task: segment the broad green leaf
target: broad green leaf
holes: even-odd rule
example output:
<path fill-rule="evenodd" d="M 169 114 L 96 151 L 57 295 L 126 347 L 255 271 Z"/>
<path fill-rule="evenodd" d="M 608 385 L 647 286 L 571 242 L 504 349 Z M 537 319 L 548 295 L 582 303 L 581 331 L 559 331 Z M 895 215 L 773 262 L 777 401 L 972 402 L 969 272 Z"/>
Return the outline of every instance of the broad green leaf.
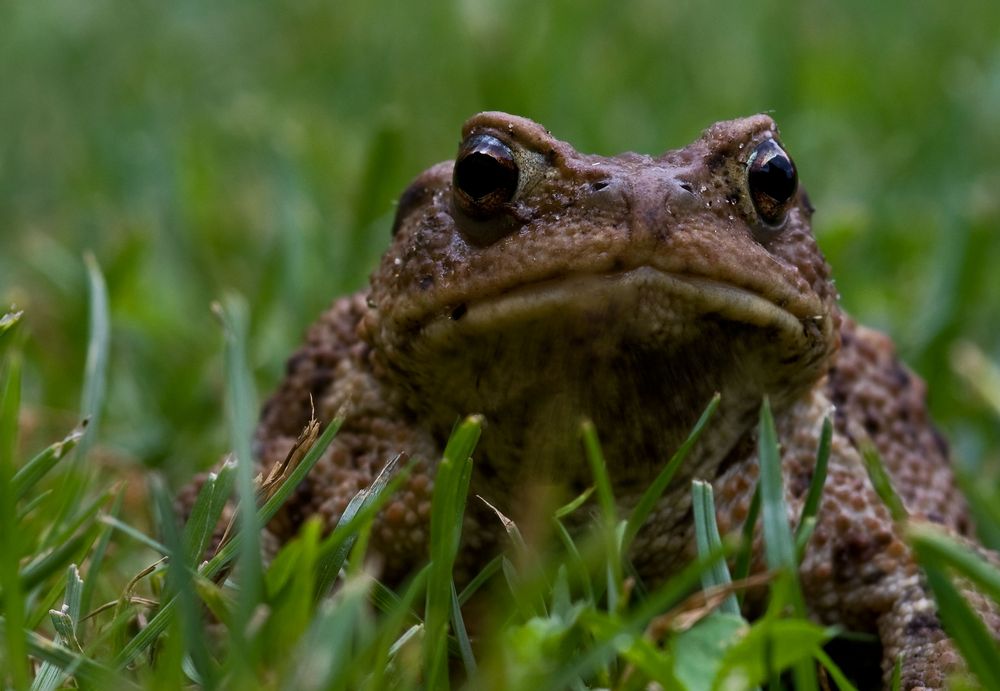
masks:
<path fill-rule="evenodd" d="M 776 675 L 799 664 L 813 665 L 812 659 L 825 643 L 834 635 L 834 631 L 801 619 L 780 619 L 768 617 L 755 623 L 741 640 L 730 647 L 724 656 L 712 689 L 749 688 L 763 684 Z"/>
<path fill-rule="evenodd" d="M 688 691 L 708 691 L 713 688 L 713 682 L 728 652 L 749 630 L 749 625 L 738 615 L 720 612 L 716 612 L 704 618 L 688 630 L 676 636 L 673 641 L 674 673 Z"/>

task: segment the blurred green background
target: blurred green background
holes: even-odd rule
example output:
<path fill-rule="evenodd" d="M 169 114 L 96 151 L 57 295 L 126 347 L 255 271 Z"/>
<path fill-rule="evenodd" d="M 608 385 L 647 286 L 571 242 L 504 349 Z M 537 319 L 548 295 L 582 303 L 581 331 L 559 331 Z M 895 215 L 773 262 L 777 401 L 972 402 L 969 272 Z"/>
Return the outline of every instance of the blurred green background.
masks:
<path fill-rule="evenodd" d="M 262 392 L 273 387 L 304 328 L 335 295 L 360 287 L 387 242 L 395 197 L 415 173 L 454 154 L 462 120 L 481 109 L 502 109 L 532 117 L 583 151 L 611 154 L 628 149 L 651 153 L 686 144 L 713 121 L 766 110 L 774 114 L 816 208 L 816 232 L 835 270 L 844 303 L 860 320 L 892 332 L 905 358 L 929 381 L 936 418 L 956 443 L 962 463 L 992 484 L 1000 467 L 1000 423 L 955 372 L 950 356 L 957 342 L 969 341 L 1000 362 L 1000 2 L 965 2 L 732 2 L 469 0 L 446 2 L 317 2 L 51 0 L 0 4 L 0 301 L 27 309 L 27 437 L 49 442 L 76 421 L 86 346 L 86 280 L 81 255 L 93 252 L 106 274 L 114 316 L 109 396 L 98 447 L 112 466 L 162 466 L 176 481 L 217 459 L 227 445 L 222 403 L 221 334 L 208 305 L 230 289 L 247 296 L 253 312 L 252 357 Z"/>

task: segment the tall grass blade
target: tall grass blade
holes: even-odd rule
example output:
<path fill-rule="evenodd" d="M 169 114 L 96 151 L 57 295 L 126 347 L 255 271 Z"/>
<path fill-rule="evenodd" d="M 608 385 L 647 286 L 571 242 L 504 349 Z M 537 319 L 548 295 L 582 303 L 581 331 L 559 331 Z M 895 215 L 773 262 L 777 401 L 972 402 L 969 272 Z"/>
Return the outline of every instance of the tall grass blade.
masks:
<path fill-rule="evenodd" d="M 62 441 L 54 443 L 35 456 L 17 470 L 13 478 L 13 491 L 17 500 L 23 499 L 30 490 L 64 458 L 75 448 L 84 435 L 86 424 L 84 423 L 73 430 Z"/>
<path fill-rule="evenodd" d="M 795 542 L 789 523 L 789 515 L 784 496 L 781 461 L 778 440 L 769 401 L 765 396 L 761 408 L 758 441 L 758 455 L 760 466 L 760 481 L 762 524 L 764 536 L 765 558 L 770 569 L 783 570 L 787 575 L 790 600 L 796 614 L 803 619 L 807 616 L 805 604 L 798 578 Z M 815 669 L 810 661 L 795 663 L 793 674 L 799 691 L 815 691 L 818 687 Z"/>
<path fill-rule="evenodd" d="M 224 462 L 217 472 L 209 472 L 191 510 L 183 531 L 183 539 L 185 555 L 189 563 L 196 563 L 203 555 L 215 533 L 225 506 L 231 498 L 236 470 L 234 463 Z"/>
<path fill-rule="evenodd" d="M 717 525 L 712 487 L 709 483 L 697 480 L 692 482 L 692 504 L 695 527 L 696 546 L 699 555 L 705 556 L 723 548 Z M 728 586 L 732 581 L 726 561 L 719 560 L 710 568 L 705 570 L 701 575 L 702 587 L 706 590 L 716 587 Z M 720 612 L 740 616 L 739 606 L 734 594 L 730 593 L 723 601 L 718 608 Z"/>
<path fill-rule="evenodd" d="M 318 602 L 329 595 L 344 564 L 357 538 L 358 532 L 362 526 L 369 522 L 400 486 L 406 477 L 406 473 L 398 473 L 397 468 L 404 455 L 400 454 L 391 459 L 382 469 L 369 487 L 359 490 L 348 504 L 331 534 L 321 545 L 316 567 L 317 572 L 315 598 Z"/>
<path fill-rule="evenodd" d="M 1000 417 L 1000 367 L 995 362 L 991 361 L 981 349 L 973 343 L 968 341 L 960 341 L 952 349 L 950 356 L 953 369 L 963 378 L 968 386 L 974 390 L 979 397 L 990 405 L 996 415 Z"/>
<path fill-rule="evenodd" d="M 83 583 L 75 564 L 68 568 L 66 590 L 63 607 L 59 610 L 52 610 L 53 623 L 58 632 L 55 642 L 58 646 L 69 643 L 71 648 L 77 652 L 81 652 L 81 647 L 77 639 L 75 627 L 80 620 L 81 604 L 81 596 L 83 588 Z M 49 662 L 43 662 L 34 679 L 31 687 L 32 691 L 54 691 L 67 673 L 55 665 Z M 69 630 L 59 630 L 68 624 Z"/>
<path fill-rule="evenodd" d="M 216 687 L 216 676 L 205 639 L 205 628 L 201 613 L 201 606 L 196 596 L 190 563 L 187 559 L 185 547 L 172 506 L 172 502 L 160 477 L 154 474 L 150 478 L 149 485 L 158 517 L 159 528 L 169 555 L 166 592 L 177 597 L 181 630 L 183 634 L 184 650 L 197 674 L 195 680 L 202 688 L 210 690 Z M 240 660 L 240 666 L 248 666 L 246 660 Z"/>
<path fill-rule="evenodd" d="M 77 681 L 94 689 L 121 689 L 127 691 L 138 691 L 139 687 L 105 666 L 84 655 L 75 652 L 33 632 L 27 630 L 21 638 L 21 644 L 33 658 L 49 663 L 66 672 L 72 674 Z M 9 640 L 9 622 L 0 617 L 0 637 Z"/>
<path fill-rule="evenodd" d="M 352 669 L 350 652 L 359 628 L 359 620 L 364 614 L 364 607 L 370 588 L 371 579 L 363 574 L 348 580 L 334 598 L 324 601 L 293 656 L 292 675 L 288 688 L 304 691 L 331 689 L 348 689 L 347 678 Z"/>
<path fill-rule="evenodd" d="M 968 580 L 996 602 L 1000 604 L 1000 571 L 978 555 L 968 546 L 960 543 L 946 535 L 932 524 L 909 522 L 906 527 L 906 534 L 919 562 L 953 569 L 960 575 Z"/>
<path fill-rule="evenodd" d="M 476 673 L 477 666 L 470 639 L 461 611 L 461 604 L 455 583 L 452 579 L 452 594 L 451 603 L 452 629 L 456 638 L 460 654 L 466 674 L 471 677 Z"/>
<path fill-rule="evenodd" d="M 859 691 L 847 678 L 840 668 L 834 662 L 824 650 L 821 649 L 816 652 L 815 656 L 834 682 L 838 691 Z"/>
<path fill-rule="evenodd" d="M 617 507 L 606 463 L 595 426 L 589 420 L 582 423 L 581 430 L 585 454 L 594 479 L 600 514 L 601 535 L 604 539 L 607 595 L 609 611 L 617 611 L 623 589 L 624 578 L 622 560 L 622 549 L 619 545 L 615 533 L 618 517 Z"/>
<path fill-rule="evenodd" d="M 97 541 L 87 560 L 88 565 L 81 596 L 81 612 L 89 612 L 94 593 L 99 583 L 105 556 L 113 531 L 112 526 L 106 526 Z M 120 515 L 125 496 L 126 487 L 122 485 L 118 490 L 108 516 L 114 520 Z"/>
<path fill-rule="evenodd" d="M 471 454 L 481 434 L 482 417 L 472 416 L 463 421 L 451 435 L 437 469 L 432 499 L 430 541 L 431 564 L 427 584 L 425 615 L 425 637 L 424 641 L 425 675 L 428 688 L 448 689 L 447 657 L 448 653 L 447 635 L 452 599 L 452 572 L 460 541 L 465 506 L 472 469 Z"/>
<path fill-rule="evenodd" d="M 220 306 L 217 302 L 213 309 L 222 321 L 225 340 L 224 360 L 227 397 L 227 419 L 229 424 L 230 442 L 236 461 L 236 486 L 238 502 L 239 549 L 238 568 L 240 585 L 236 609 L 233 618 L 233 654 L 238 658 L 251 656 L 245 639 L 250 618 L 262 592 L 263 571 L 260 548 L 260 525 L 258 521 L 251 441 L 254 417 L 257 409 L 256 398 L 246 356 L 246 341 L 248 322 L 247 306 L 241 298 L 230 294 Z"/>
<path fill-rule="evenodd" d="M 864 438 L 860 444 L 860 450 L 865 467 L 874 489 L 889 511 L 894 521 L 901 522 L 908 518 L 908 513 L 901 499 L 893 486 L 891 478 L 885 468 L 878 450 L 870 440 Z"/>
<path fill-rule="evenodd" d="M 711 399 L 685 440 L 646 490 L 630 514 L 623 544 L 626 551 L 639 531 L 693 446 L 697 441 L 721 402 L 721 394 L 715 393 Z"/>
<path fill-rule="evenodd" d="M 463 589 L 459 596 L 459 602 L 464 605 L 480 588 L 500 570 L 501 566 L 501 555 L 497 555 L 484 566 L 480 570 L 476 575 Z"/>
<path fill-rule="evenodd" d="M 93 523 L 80 532 L 59 543 L 56 547 L 35 557 L 22 568 L 20 574 L 22 591 L 29 592 L 39 586 L 52 575 L 66 568 L 72 562 L 82 561 L 100 532 L 101 528 L 98 523 Z"/>
<path fill-rule="evenodd" d="M 23 315 L 22 311 L 9 311 L 4 313 L 0 317 L 0 361 L 4 356 L 9 346 L 14 341 L 14 337 L 18 330 L 17 327 Z"/>
<path fill-rule="evenodd" d="M 378 689 L 387 688 L 382 681 L 391 663 L 391 652 L 394 645 L 402 635 L 403 627 L 414 618 L 412 614 L 415 601 L 423 591 L 429 571 L 429 564 L 415 574 L 396 604 L 381 621 L 380 629 L 373 651 L 373 663 L 371 676 L 368 681 L 367 687 L 371 689 Z"/>
<path fill-rule="evenodd" d="M 1000 689 L 1000 665 L 996 664 L 1000 656 L 1000 650 L 989 631 L 984 624 L 955 587 L 942 568 L 928 561 L 923 561 L 922 565 L 929 585 L 938 604 L 938 613 L 944 627 L 961 653 L 970 670 L 976 677 L 985 689 Z"/>
<path fill-rule="evenodd" d="M 81 414 L 89 423 L 79 445 L 78 457 L 85 457 L 88 449 L 97 435 L 100 424 L 100 417 L 105 397 L 110 345 L 110 311 L 107 287 L 98 262 L 92 254 L 87 253 L 84 257 L 87 272 L 89 305 L 89 329 L 83 391 L 81 401 Z"/>
<path fill-rule="evenodd" d="M 18 567 L 22 557 L 22 543 L 18 524 L 15 488 L 14 483 L 20 404 L 22 360 L 17 348 L 4 354 L 4 360 L 0 362 L 0 584 L 5 622 L 10 635 L 5 636 L 4 664 L 16 689 L 28 689 L 27 661 L 24 639 L 20 634 L 25 624 L 25 602 Z"/>
<path fill-rule="evenodd" d="M 788 520 L 788 515 L 784 497 L 780 455 L 777 436 L 769 402 L 766 398 L 761 408 L 758 444 L 758 454 L 760 466 L 761 509 L 763 522 L 765 557 L 769 568 L 782 569 L 793 572 L 796 568 L 794 542 Z"/>
<path fill-rule="evenodd" d="M 299 465 L 294 468 L 280 486 L 258 511 L 258 523 L 263 526 L 270 520 L 299 484 L 316 464 L 335 437 L 344 419 L 342 410 L 327 427 Z M 115 669 L 122 669 L 150 646 L 167 630 L 177 605 L 175 597 L 163 604 L 144 629 L 120 649 L 113 662 Z M 216 555 L 198 569 L 199 575 L 211 579 L 220 573 L 232 560 L 237 553 L 238 542 L 231 542 L 221 548 Z"/>
<path fill-rule="evenodd" d="M 818 511 L 826 478 L 832 440 L 833 426 L 831 419 L 828 415 L 823 422 L 813 474 L 806 497 L 804 501 L 797 530 L 796 538 L 801 542 L 801 536 L 808 519 L 816 517 Z"/>
<path fill-rule="evenodd" d="M 753 545 L 755 532 L 760 512 L 761 498 L 760 484 L 758 480 L 753 494 L 749 510 L 741 531 L 741 545 L 736 557 L 734 568 L 735 579 L 742 580 L 749 576 L 753 554 Z M 745 592 L 741 591 L 738 598 L 741 602 Z"/>
<path fill-rule="evenodd" d="M 561 665 L 540 688 L 551 689 L 569 688 L 580 678 L 590 678 L 596 670 L 614 658 L 623 642 L 634 636 L 640 636 L 652 619 L 675 606 L 699 584 L 702 573 L 727 556 L 727 549 L 721 549 L 705 555 L 700 555 L 675 575 L 654 591 L 640 604 L 622 617 L 614 617 L 612 626 L 604 625 L 610 618 L 593 611 L 583 617 L 585 626 L 591 629 L 595 641 L 589 648 L 562 661 Z"/>

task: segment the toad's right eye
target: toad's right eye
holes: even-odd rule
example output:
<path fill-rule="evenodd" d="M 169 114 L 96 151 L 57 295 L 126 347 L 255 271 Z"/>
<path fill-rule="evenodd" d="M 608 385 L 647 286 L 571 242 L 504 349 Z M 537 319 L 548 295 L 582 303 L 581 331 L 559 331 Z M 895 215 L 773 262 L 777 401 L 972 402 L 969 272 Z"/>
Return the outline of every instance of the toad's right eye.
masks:
<path fill-rule="evenodd" d="M 798 181 L 795 165 L 789 156 L 774 139 L 766 139 L 756 147 L 747 164 L 747 184 L 754 205 L 763 221 L 769 226 L 776 227 L 781 225 L 797 191 Z"/>
<path fill-rule="evenodd" d="M 513 199 L 519 180 L 519 168 L 512 149 L 506 144 L 492 135 L 480 133 L 472 135 L 462 143 L 454 166 L 453 181 L 456 203 L 465 213 L 474 218 L 484 218 L 494 215 Z"/>

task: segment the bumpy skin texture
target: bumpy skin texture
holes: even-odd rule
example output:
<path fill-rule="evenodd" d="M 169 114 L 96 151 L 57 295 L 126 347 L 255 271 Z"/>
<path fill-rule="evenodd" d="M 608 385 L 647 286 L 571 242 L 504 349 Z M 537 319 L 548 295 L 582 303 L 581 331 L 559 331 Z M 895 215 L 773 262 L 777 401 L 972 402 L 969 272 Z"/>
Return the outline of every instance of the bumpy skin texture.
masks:
<path fill-rule="evenodd" d="M 475 459 L 473 490 L 516 519 L 526 513 L 524 492 L 552 482 L 578 490 L 591 480 L 577 441 L 578 421 L 588 416 L 598 427 L 619 501 L 631 506 L 687 432 L 714 391 L 723 393 L 719 413 L 637 540 L 633 558 L 641 573 L 654 580 L 666 577 L 689 557 L 691 543 L 689 481 L 694 476 L 714 481 L 722 530 L 738 530 L 746 516 L 758 471 L 753 436 L 761 399 L 769 395 L 778 423 L 790 520 L 796 520 L 810 482 L 821 421 L 832 409 L 837 428 L 818 523 L 800 570 L 808 602 L 818 620 L 878 634 L 884 647 L 883 671 L 903 652 L 903 688 L 941 688 L 957 659 L 918 570 L 862 467 L 857 443 L 866 436 L 875 443 L 910 513 L 964 537 L 970 530 L 964 502 L 954 486 L 946 445 L 928 420 L 923 383 L 896 360 L 891 341 L 841 315 L 828 267 L 811 235 L 809 202 L 799 189 L 786 200 L 761 198 L 748 172 L 778 134 L 772 120 L 764 115 L 712 125 L 695 143 L 656 158 L 631 153 L 609 158 L 580 154 L 531 121 L 499 113 L 483 113 L 465 123 L 458 175 L 449 161 L 420 174 L 400 200 L 391 244 L 365 292 L 338 300 L 310 329 L 304 345 L 289 361 L 286 379 L 264 408 L 257 434 L 258 461 L 265 467 L 282 460 L 310 416 L 312 401 L 322 422 L 347 402 L 351 415 L 329 451 L 270 530 L 284 540 L 311 514 L 333 524 L 355 492 L 368 484 L 386 461 L 402 450 L 423 464 L 377 522 L 372 543 L 391 579 L 425 560 L 434 465 L 456 418 L 482 412 L 487 422 Z M 473 507 L 463 532 L 465 558 L 471 568 L 496 547 L 500 525 Z M 996 615 L 980 600 L 980 608 L 992 630 L 1000 631 Z"/>

